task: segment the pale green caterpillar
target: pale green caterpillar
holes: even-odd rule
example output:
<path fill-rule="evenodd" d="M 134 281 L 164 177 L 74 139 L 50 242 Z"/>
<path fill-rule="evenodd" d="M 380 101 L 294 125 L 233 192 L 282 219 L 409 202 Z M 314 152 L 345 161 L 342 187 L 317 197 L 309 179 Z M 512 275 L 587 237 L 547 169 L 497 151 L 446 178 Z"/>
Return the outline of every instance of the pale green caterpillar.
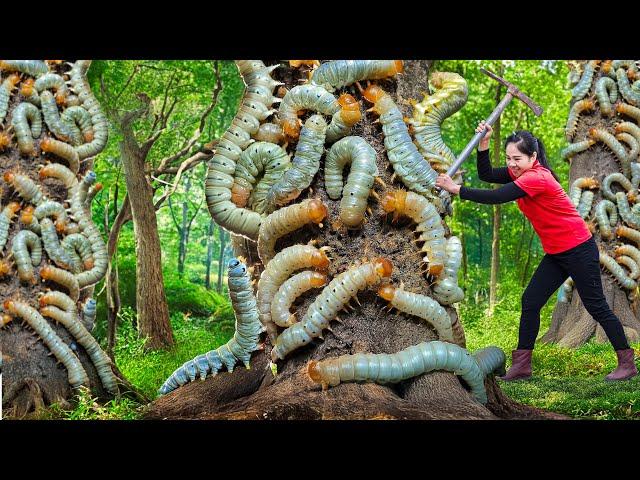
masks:
<path fill-rule="evenodd" d="M 576 207 L 578 213 L 584 220 L 588 216 L 591 210 L 594 198 L 594 192 L 590 191 L 583 191 L 579 203 Z"/>
<path fill-rule="evenodd" d="M 360 109 L 360 104 L 352 95 L 344 93 L 337 99 L 342 109 L 333 115 L 331 123 L 327 131 L 326 137 L 327 143 L 332 143 L 341 138 L 350 134 L 353 125 L 360 121 L 362 115 Z"/>
<path fill-rule="evenodd" d="M 628 78 L 627 73 L 623 68 L 618 68 L 616 73 L 618 85 L 618 88 L 622 97 L 630 104 L 634 106 L 640 106 L 640 94 L 632 89 Z"/>
<path fill-rule="evenodd" d="M 224 366 L 232 373 L 238 360 L 242 361 L 248 370 L 250 366 L 251 352 L 259 349 L 258 343 L 260 334 L 263 328 L 258 318 L 258 313 L 250 275 L 246 266 L 234 257 L 228 264 L 228 282 L 229 292 L 236 319 L 236 330 L 232 339 L 224 345 L 199 356 L 185 363 L 172 374 L 164 383 L 159 390 L 160 395 L 166 394 L 184 384 L 195 380 L 198 374 L 203 381 L 207 375 L 215 375 Z"/>
<path fill-rule="evenodd" d="M 561 157 L 566 160 L 568 160 L 574 155 L 581 152 L 585 151 L 597 142 L 593 139 L 587 139 L 574 143 L 570 144 L 561 151 Z"/>
<path fill-rule="evenodd" d="M 56 229 L 59 233 L 64 231 L 68 220 L 67 212 L 64 206 L 58 202 L 49 200 L 39 204 L 39 206 L 35 209 L 33 213 L 38 220 L 41 220 L 45 217 L 54 217 L 56 221 L 55 222 Z"/>
<path fill-rule="evenodd" d="M 297 198 L 304 189 L 308 188 L 319 168 L 321 158 L 323 153 L 327 127 L 326 121 L 319 115 L 313 115 L 306 120 L 297 144 L 295 155 L 290 166 L 284 173 L 270 188 L 266 196 L 266 208 L 269 213 L 277 207 L 290 202 Z"/>
<path fill-rule="evenodd" d="M 58 266 L 65 269 L 70 269 L 72 262 L 67 253 L 62 247 L 60 243 L 57 230 L 53 222 L 50 218 L 46 217 L 40 220 L 41 236 L 44 247 L 50 259 Z"/>
<path fill-rule="evenodd" d="M 640 268 L 636 260 L 629 256 L 625 255 L 616 255 L 616 261 L 620 264 L 626 266 L 629 270 L 629 274 L 628 274 L 631 279 L 637 280 L 640 275 Z"/>
<path fill-rule="evenodd" d="M 583 192 L 581 191 L 584 189 L 591 189 L 598 188 L 599 184 L 597 180 L 592 177 L 580 177 L 575 180 L 572 184 L 570 190 L 569 196 L 571 200 L 574 207 L 578 207 Z"/>
<path fill-rule="evenodd" d="M 80 106 L 73 106 L 65 109 L 61 115 L 61 121 L 66 124 L 71 134 L 71 138 L 74 145 L 78 146 L 86 142 L 92 141 L 94 136 L 91 116 L 87 110 Z"/>
<path fill-rule="evenodd" d="M 444 267 L 444 271 L 432 286 L 432 296 L 442 304 L 449 305 L 462 301 L 464 298 L 464 292 L 458 285 L 458 272 L 462 259 L 463 249 L 460 241 L 456 236 L 452 236 L 447 239 L 445 251 L 446 257 Z"/>
<path fill-rule="evenodd" d="M 0 251 L 1 253 L 7 242 L 8 238 L 8 234 L 11 222 L 16 213 L 20 208 L 20 204 L 17 202 L 11 202 L 5 206 L 0 214 Z"/>
<path fill-rule="evenodd" d="M 104 387 L 109 393 L 114 394 L 118 393 L 117 380 L 114 374 L 111 366 L 112 362 L 108 355 L 102 350 L 96 340 L 87 330 L 84 325 L 80 322 L 75 301 L 68 296 L 61 292 L 55 291 L 50 291 L 40 297 L 39 301 L 41 314 L 46 317 L 49 317 L 62 324 L 76 340 L 78 344 L 83 347 L 93 363 Z"/>
<path fill-rule="evenodd" d="M 618 92 L 616 82 L 609 77 L 603 76 L 596 82 L 595 94 L 599 104 L 600 110 L 603 115 L 610 116 L 614 114 L 612 103 L 616 103 L 618 96 Z"/>
<path fill-rule="evenodd" d="M 623 220 L 626 223 L 633 228 L 640 229 L 640 216 L 633 213 L 630 209 L 629 203 L 626 194 L 622 192 L 616 192 L 616 202 L 620 216 Z"/>
<path fill-rule="evenodd" d="M 597 67 L 600 62 L 599 60 L 592 60 L 585 63 L 583 72 L 581 77 L 578 83 L 572 90 L 572 100 L 580 100 L 587 94 L 590 89 L 595 71 Z"/>
<path fill-rule="evenodd" d="M 13 90 L 20 79 L 19 75 L 13 74 L 8 77 L 4 80 L 0 86 L 0 123 L 2 123 L 8 111 L 10 97 Z"/>
<path fill-rule="evenodd" d="M 66 236 L 61 242 L 63 249 L 67 252 L 72 264 L 72 271 L 81 271 L 82 269 L 89 270 L 94 266 L 93 252 L 89 240 L 83 235 L 79 233 L 75 233 Z"/>
<path fill-rule="evenodd" d="M 611 184 L 615 182 L 620 184 L 624 189 L 624 190 L 628 192 L 633 190 L 633 186 L 630 180 L 624 175 L 618 172 L 613 173 L 608 175 L 603 179 L 601 187 L 601 191 L 603 196 L 607 199 L 613 202 L 616 202 L 616 197 L 615 193 L 611 190 Z"/>
<path fill-rule="evenodd" d="M 639 144 L 640 142 L 640 127 L 634 123 L 630 122 L 623 122 L 616 124 L 615 129 L 616 134 L 625 133 L 631 134 Z M 633 163 L 637 159 L 630 153 L 630 159 Z M 637 151 L 636 156 L 637 158 Z"/>
<path fill-rule="evenodd" d="M 28 230 L 21 230 L 14 236 L 11 247 L 12 255 L 16 263 L 16 267 L 18 271 L 18 275 L 21 282 L 33 284 L 37 282 L 34 272 L 34 267 L 38 266 L 42 260 L 42 246 L 41 241 L 38 235 Z"/>
<path fill-rule="evenodd" d="M 640 144 L 634 136 L 628 133 L 623 132 L 615 135 L 615 138 L 627 144 L 630 148 L 627 153 L 627 157 L 630 162 L 635 162 L 638 158 L 638 154 L 640 151 Z M 629 176 L 632 176 L 631 172 Z"/>
<path fill-rule="evenodd" d="M 51 153 L 67 161 L 70 169 L 75 175 L 79 171 L 80 165 L 80 158 L 77 152 L 73 146 L 67 143 L 56 140 L 52 138 L 45 138 L 40 142 L 41 151 Z"/>
<path fill-rule="evenodd" d="M 627 238 L 635 242 L 640 246 L 640 231 L 632 228 L 621 225 L 616 228 L 616 236 L 621 237 Z"/>
<path fill-rule="evenodd" d="M 48 73 L 48 66 L 44 61 L 40 60 L 0 60 L 0 70 L 4 70 L 14 72 L 20 72 L 37 78 Z"/>
<path fill-rule="evenodd" d="M 12 114 L 11 124 L 14 130 L 20 153 L 24 155 L 31 155 L 35 154 L 35 149 L 34 140 L 40 136 L 42 129 L 42 120 L 40 112 L 37 107 L 29 103 L 24 102 L 16 106 Z"/>
<path fill-rule="evenodd" d="M 616 112 L 621 113 L 630 117 L 634 119 L 638 123 L 640 123 L 640 108 L 635 107 L 631 105 L 621 102 L 616 105 Z"/>
<path fill-rule="evenodd" d="M 595 212 L 595 217 L 598 224 L 601 237 L 605 239 L 611 239 L 613 235 L 611 228 L 617 224 L 618 217 L 616 205 L 610 200 L 603 199 L 596 205 Z"/>
<path fill-rule="evenodd" d="M 376 162 L 376 151 L 363 138 L 355 136 L 349 136 L 338 141 L 332 146 L 325 160 L 325 186 L 328 196 L 335 201 L 342 195 L 340 205 L 340 220 L 349 229 L 359 228 L 363 221 L 369 195 L 375 179 L 379 174 Z M 343 170 L 347 164 L 351 165 L 347 181 L 343 188 Z"/>
<path fill-rule="evenodd" d="M 35 81 L 34 86 L 40 94 L 43 90 L 55 89 L 56 93 L 55 99 L 57 104 L 61 105 L 65 104 L 66 98 L 69 94 L 69 90 L 64 79 L 61 76 L 54 73 L 48 73 L 42 76 L 41 76 Z"/>
<path fill-rule="evenodd" d="M 11 185 L 21 198 L 27 202 L 33 203 L 36 206 L 43 202 L 47 199 L 40 187 L 32 180 L 26 176 L 8 171 L 6 171 L 3 177 L 5 182 Z"/>
<path fill-rule="evenodd" d="M 282 284 L 274 296 L 271 306 L 271 317 L 273 322 L 277 325 L 283 327 L 288 327 L 297 322 L 295 315 L 290 312 L 290 307 L 296 299 L 305 292 L 313 288 L 318 288 L 327 284 L 327 276 L 319 272 L 307 270 L 294 275 Z"/>
<path fill-rule="evenodd" d="M 323 63 L 314 71 L 309 83 L 315 85 L 319 85 L 331 92 L 339 88 L 350 85 L 358 81 L 387 78 L 403 72 L 403 65 L 401 60 L 338 60 Z"/>
<path fill-rule="evenodd" d="M 85 326 L 89 332 L 93 331 L 97 312 L 97 303 L 95 299 L 91 298 L 86 301 L 83 307 L 83 312 L 82 321 Z"/>
<path fill-rule="evenodd" d="M 574 284 L 573 278 L 569 277 L 560 287 L 557 294 L 557 302 L 564 303 L 570 303 L 571 301 Z"/>
<path fill-rule="evenodd" d="M 51 281 L 65 287 L 68 291 L 69 297 L 75 302 L 79 301 L 80 291 L 80 286 L 76 276 L 72 273 L 66 270 L 49 265 L 40 269 L 40 277 L 45 280 Z"/>
<path fill-rule="evenodd" d="M 599 258 L 600 264 L 611 274 L 620 286 L 628 290 L 632 290 L 637 288 L 637 282 L 630 278 L 619 264 L 611 257 L 601 250 L 600 249 Z"/>
<path fill-rule="evenodd" d="M 312 360 L 308 365 L 308 374 L 314 382 L 321 383 L 324 389 L 335 386 L 343 382 L 359 381 L 383 384 L 394 383 L 436 370 L 450 371 L 457 375 L 461 376 L 470 389 L 473 396 L 479 403 L 486 404 L 488 400 L 484 384 L 484 377 L 492 373 L 503 373 L 506 359 L 504 353 L 497 347 L 489 347 L 477 352 L 472 356 L 466 349 L 454 344 L 438 341 L 418 343 L 394 354 L 370 354 L 358 353 L 354 355 L 345 355 L 318 362 Z"/>
<path fill-rule="evenodd" d="M 67 167 L 59 163 L 49 163 L 41 168 L 39 171 L 39 177 L 41 180 L 48 177 L 55 178 L 62 182 L 66 189 L 73 189 L 78 183 L 76 175 Z"/>
<path fill-rule="evenodd" d="M 61 120 L 56 101 L 53 95 L 50 91 L 46 90 L 40 93 L 40 98 L 43 117 L 44 121 L 51 132 L 59 139 L 65 142 L 70 140 L 71 133 L 67 125 Z"/>
<path fill-rule="evenodd" d="M 340 111 L 341 107 L 335 96 L 320 86 L 308 84 L 294 87 L 284 96 L 280 105 L 278 113 L 278 117 L 284 133 L 288 137 L 294 139 L 298 138 L 300 131 L 300 122 L 298 118 L 298 112 L 305 110 L 310 110 L 321 113 L 325 115 L 332 116 Z"/>
<path fill-rule="evenodd" d="M 594 102 L 590 99 L 583 99 L 585 100 L 580 100 L 574 103 L 570 110 L 569 114 L 567 118 L 567 123 L 565 129 L 565 136 L 566 140 L 570 142 L 574 136 L 576 131 L 578 119 L 581 114 L 586 111 L 593 111 L 594 107 Z"/>

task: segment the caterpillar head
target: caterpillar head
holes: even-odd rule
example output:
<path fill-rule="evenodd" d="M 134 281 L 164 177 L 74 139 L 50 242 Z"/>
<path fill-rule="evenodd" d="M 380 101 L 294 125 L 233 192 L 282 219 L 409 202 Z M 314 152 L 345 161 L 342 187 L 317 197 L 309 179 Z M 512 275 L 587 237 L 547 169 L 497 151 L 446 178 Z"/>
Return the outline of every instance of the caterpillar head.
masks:
<path fill-rule="evenodd" d="M 0 132 L 0 151 L 4 150 L 7 146 L 9 146 L 11 142 L 11 138 L 9 134 L 6 132 Z"/>
<path fill-rule="evenodd" d="M 4 315 L 0 316 L 0 328 L 3 328 L 13 320 L 13 319 L 14 318 L 7 314 L 2 314 Z"/>
<path fill-rule="evenodd" d="M 86 143 L 89 143 L 93 141 L 94 139 L 94 133 L 93 129 L 88 129 L 84 134 L 84 139 Z"/>
<path fill-rule="evenodd" d="M 11 266 L 9 262 L 5 260 L 0 260 L 0 278 L 2 278 L 8 274 L 11 270 Z"/>
<path fill-rule="evenodd" d="M 6 209 L 8 210 L 9 215 L 9 219 L 13 218 L 13 217 L 20 208 L 20 204 L 17 202 L 11 202 L 7 205 Z"/>
<path fill-rule="evenodd" d="M 32 95 L 34 86 L 34 81 L 36 81 L 32 78 L 30 78 L 23 81 L 20 90 L 20 92 L 23 96 L 28 97 Z"/>
<path fill-rule="evenodd" d="M 380 257 L 375 260 L 375 266 L 376 272 L 379 276 L 384 277 L 390 277 L 392 272 L 393 267 L 392 262 L 388 259 Z"/>
<path fill-rule="evenodd" d="M 323 286 L 326 285 L 327 281 L 327 277 L 325 274 L 318 272 L 312 272 L 310 282 L 313 288 L 318 288 Z"/>
<path fill-rule="evenodd" d="M 3 306 L 4 310 L 13 313 L 15 313 L 14 310 L 15 305 L 13 301 L 9 299 L 3 302 Z"/>
<path fill-rule="evenodd" d="M 40 144 L 40 147 L 43 152 L 51 152 L 55 148 L 51 138 L 47 137 L 44 137 Z"/>
<path fill-rule="evenodd" d="M 282 123 L 282 128 L 284 133 L 286 137 L 293 139 L 298 139 L 300 132 L 300 122 L 297 117 L 292 119 L 285 119 Z"/>
<path fill-rule="evenodd" d="M 310 220 L 314 223 L 318 224 L 324 220 L 328 214 L 328 210 L 325 204 L 321 200 L 317 199 L 314 199 L 309 202 L 307 206 Z"/>
<path fill-rule="evenodd" d="M 402 189 L 398 189 L 390 192 L 387 192 L 381 201 L 381 205 L 386 214 L 393 212 L 393 222 L 396 222 L 399 216 L 403 213 L 405 209 L 407 191 Z"/>
<path fill-rule="evenodd" d="M 311 258 L 311 262 L 312 266 L 316 268 L 321 270 L 325 270 L 328 268 L 330 261 L 324 250 L 325 246 L 324 248 L 313 252 Z"/>
<path fill-rule="evenodd" d="M 5 81 L 9 88 L 9 91 L 12 91 L 13 89 L 20 80 L 20 75 L 16 73 L 14 73 L 9 76 Z"/>
<path fill-rule="evenodd" d="M 392 301 L 395 295 L 396 287 L 390 284 L 383 284 L 378 290 L 378 295 L 384 299 L 388 301 Z"/>
<path fill-rule="evenodd" d="M 632 190 L 627 192 L 627 199 L 628 199 L 630 203 L 635 203 L 637 199 L 638 191 L 636 190 Z"/>
<path fill-rule="evenodd" d="M 35 208 L 31 205 L 28 205 L 28 206 L 24 208 L 21 214 L 20 219 L 21 223 L 25 224 L 26 225 L 30 225 L 33 221 L 33 216 Z"/>
<path fill-rule="evenodd" d="M 231 201 L 237 206 L 241 208 L 245 207 L 247 203 L 251 193 L 251 191 L 243 187 L 236 183 L 234 183 L 231 190 Z"/>
<path fill-rule="evenodd" d="M 9 171 L 6 171 L 3 176 L 4 181 L 7 183 L 12 184 L 15 179 L 15 174 Z"/>
<path fill-rule="evenodd" d="M 363 95 L 366 100 L 374 104 L 374 108 L 375 110 L 375 105 L 388 94 L 380 87 L 378 85 L 372 84 L 363 92 Z"/>
<path fill-rule="evenodd" d="M 592 189 L 599 188 L 599 184 L 598 180 L 593 177 L 587 177 L 584 183 L 584 187 L 582 188 Z"/>
<path fill-rule="evenodd" d="M 360 120 L 362 116 L 359 103 L 352 95 L 345 93 L 338 98 L 338 102 L 342 108 L 341 115 L 342 120 L 346 125 L 351 126 L 355 124 Z"/>
<path fill-rule="evenodd" d="M 94 183 L 97 177 L 96 173 L 95 172 L 91 170 L 92 171 L 87 172 L 84 178 L 84 179 L 87 183 L 92 184 Z"/>
<path fill-rule="evenodd" d="M 318 365 L 318 361 L 313 360 L 311 361 L 310 361 L 307 368 L 307 372 L 312 381 L 316 383 L 323 383 L 321 370 L 320 369 Z"/>
<path fill-rule="evenodd" d="M 608 74 L 611 70 L 612 64 L 612 60 L 606 60 L 602 63 L 601 67 L 601 71 L 605 74 Z"/>
<path fill-rule="evenodd" d="M 240 260 L 236 258 L 232 258 L 228 264 L 228 268 L 229 276 L 244 276 L 247 271 L 247 267 Z"/>
<path fill-rule="evenodd" d="M 589 136 L 592 138 L 594 138 L 598 136 L 598 129 L 594 128 L 590 128 L 588 131 Z"/>

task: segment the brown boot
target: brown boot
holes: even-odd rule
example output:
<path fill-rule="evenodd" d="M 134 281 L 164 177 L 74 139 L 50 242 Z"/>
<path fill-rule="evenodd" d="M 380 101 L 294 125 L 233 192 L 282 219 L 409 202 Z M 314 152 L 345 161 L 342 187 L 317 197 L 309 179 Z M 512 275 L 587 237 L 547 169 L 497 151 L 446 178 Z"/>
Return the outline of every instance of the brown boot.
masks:
<path fill-rule="evenodd" d="M 519 349 L 512 351 L 512 366 L 504 376 L 498 378 L 504 381 L 509 381 L 530 378 L 532 373 L 531 362 L 533 350 L 528 350 Z"/>
<path fill-rule="evenodd" d="M 612 381 L 625 380 L 633 377 L 638 374 L 638 370 L 634 363 L 634 350 L 632 348 L 621 350 L 616 350 L 618 365 L 615 370 L 605 377 L 605 381 Z"/>

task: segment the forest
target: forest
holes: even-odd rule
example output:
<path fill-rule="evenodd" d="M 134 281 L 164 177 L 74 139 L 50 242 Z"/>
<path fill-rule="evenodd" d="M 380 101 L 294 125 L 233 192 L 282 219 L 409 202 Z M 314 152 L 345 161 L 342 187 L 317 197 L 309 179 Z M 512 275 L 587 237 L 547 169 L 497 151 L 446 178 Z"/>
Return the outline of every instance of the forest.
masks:
<path fill-rule="evenodd" d="M 543 306 L 530 381 L 496 381 L 517 343 L 522 294 L 544 254 L 540 239 L 515 202 L 489 206 L 451 196 L 450 204 L 440 201 L 397 160 L 387 153 L 389 129 L 408 126 L 408 146 L 434 175 L 443 174 L 472 138 L 479 121 L 487 118 L 508 92 L 505 86 L 483 73 L 483 68 L 512 83 L 544 109 L 540 117 L 518 99 L 511 100 L 494 125 L 490 151 L 492 166 L 505 166 L 504 139 L 513 132 L 527 129 L 543 140 L 550 165 L 599 244 L 603 290 L 637 356 L 640 352 L 640 321 L 637 304 L 640 255 L 633 232 L 640 229 L 637 191 L 640 178 L 640 75 L 637 61 L 515 60 L 389 60 L 384 73 L 330 81 L 353 71 L 322 69 L 326 61 L 135 60 L 5 61 L 0 61 L 0 313 L 4 418 L 23 419 L 640 419 L 639 376 L 623 382 L 603 382 L 604 375 L 616 367 L 616 355 L 601 327 L 591 318 L 568 280 Z M 454 367 L 440 365 L 391 381 L 328 381 L 341 356 L 369 362 L 378 355 L 427 350 L 463 361 Z M 441 223 L 447 257 L 437 266 L 429 243 L 414 242 L 422 232 L 414 220 L 395 211 L 406 188 L 406 202 L 427 203 Z M 324 299 L 341 312 L 308 341 L 299 328 Z M 474 150 L 453 179 L 472 188 L 494 188 L 479 179 Z M 280 321 L 274 319 L 276 291 L 287 279 L 292 290 Z M 366 277 L 347 301 L 321 287 L 355 284 Z M 446 329 L 416 313 L 418 302 L 445 318 Z M 394 305 L 393 294 L 423 294 L 409 306 Z M 231 139 L 243 124 L 256 123 L 248 141 Z M 293 217 L 273 220 L 272 238 L 265 241 L 268 220 L 287 210 Z M 449 246 L 460 254 L 455 268 L 449 260 Z M 267 304 L 264 299 L 268 281 L 275 285 Z M 470 360 L 481 378 L 463 369 Z M 234 187 L 220 187 L 228 176 Z M 330 78 L 323 85 L 318 71 Z M 46 259 L 35 262 L 36 250 Z"/>

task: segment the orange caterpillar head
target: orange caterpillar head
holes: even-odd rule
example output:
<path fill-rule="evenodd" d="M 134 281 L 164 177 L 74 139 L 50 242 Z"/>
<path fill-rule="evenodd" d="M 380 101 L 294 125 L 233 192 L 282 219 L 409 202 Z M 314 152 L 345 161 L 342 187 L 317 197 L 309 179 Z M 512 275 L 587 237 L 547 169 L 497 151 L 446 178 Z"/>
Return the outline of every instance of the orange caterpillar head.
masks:
<path fill-rule="evenodd" d="M 282 128 L 285 135 L 286 136 L 292 139 L 298 139 L 300 132 L 300 122 L 298 118 L 291 120 L 284 120 L 282 123 Z"/>
<path fill-rule="evenodd" d="M 92 142 L 94 138 L 94 134 L 93 129 L 89 129 L 89 130 L 85 132 L 84 137 L 85 142 L 87 143 Z"/>
<path fill-rule="evenodd" d="M 20 80 L 20 75 L 16 73 L 14 73 L 9 76 L 6 80 L 10 91 L 15 87 Z"/>
<path fill-rule="evenodd" d="M 0 260 L 0 278 L 1 278 L 7 275 L 11 270 L 11 265 L 5 260 Z"/>
<path fill-rule="evenodd" d="M 11 142 L 11 138 L 9 134 L 5 132 L 0 132 L 0 151 L 4 150 L 7 146 L 9 146 Z"/>
<path fill-rule="evenodd" d="M 56 104 L 60 106 L 64 106 L 66 102 L 66 95 L 63 93 L 59 91 L 57 91 L 55 96 Z"/>
<path fill-rule="evenodd" d="M 393 222 L 396 222 L 399 216 L 404 212 L 407 193 L 407 191 L 403 189 L 398 189 L 390 192 L 387 192 L 381 201 L 381 205 L 385 213 L 394 213 Z"/>
<path fill-rule="evenodd" d="M 375 104 L 381 100 L 386 94 L 382 88 L 377 85 L 373 84 L 366 89 L 363 93 L 364 98 L 371 103 Z"/>
<path fill-rule="evenodd" d="M 16 212 L 20 210 L 20 204 L 17 202 L 10 202 L 7 206 L 9 213 L 9 217 L 12 218 L 16 213 Z"/>
<path fill-rule="evenodd" d="M 319 66 L 321 61 L 317 60 L 289 60 L 289 64 L 291 68 L 298 68 L 303 65 L 310 66 Z"/>
<path fill-rule="evenodd" d="M 594 137 L 596 137 L 598 133 L 596 128 L 590 128 L 588 132 L 589 136 L 593 138 Z"/>
<path fill-rule="evenodd" d="M 393 266 L 390 260 L 382 257 L 375 259 L 376 273 L 383 277 L 389 277 L 392 272 Z"/>
<path fill-rule="evenodd" d="M 54 148 L 53 143 L 49 137 L 44 137 L 40 144 L 40 147 L 43 152 L 49 152 L 53 151 Z"/>
<path fill-rule="evenodd" d="M 245 207 L 248 201 L 251 192 L 237 184 L 234 184 L 231 190 L 232 195 L 231 196 L 231 200 L 236 206 L 241 207 Z"/>
<path fill-rule="evenodd" d="M 313 272 L 311 276 L 311 280 L 310 282 L 312 286 L 312 287 L 317 288 L 323 286 L 327 283 L 327 277 L 325 274 L 318 272 Z"/>
<path fill-rule="evenodd" d="M 627 75 L 628 79 L 632 82 L 636 79 L 636 71 L 635 73 L 632 69 L 628 69 L 627 71 Z"/>
<path fill-rule="evenodd" d="M 591 99 L 585 99 L 584 104 L 584 109 L 589 111 L 594 109 L 595 105 L 594 101 Z"/>
<path fill-rule="evenodd" d="M 428 269 L 428 274 L 432 276 L 437 277 L 441 274 L 445 266 L 441 263 L 430 263 Z"/>
<path fill-rule="evenodd" d="M 310 361 L 307 368 L 307 372 L 312 381 L 316 383 L 323 383 L 321 371 L 318 367 L 318 362 L 314 360 L 313 360 L 311 361 Z"/>
<path fill-rule="evenodd" d="M 46 266 L 40 269 L 40 275 L 43 280 L 49 280 L 53 276 L 55 275 L 53 271 L 50 267 Z"/>
<path fill-rule="evenodd" d="M 601 68 L 601 70 L 604 74 L 608 74 L 611 70 L 612 62 L 612 60 L 606 60 L 602 63 Z"/>
<path fill-rule="evenodd" d="M 34 84 L 35 80 L 33 78 L 29 78 L 24 81 L 21 86 L 20 92 L 23 96 L 28 97 L 32 95 L 33 94 Z"/>
<path fill-rule="evenodd" d="M 314 267 L 322 270 L 326 270 L 328 268 L 330 261 L 326 254 L 323 250 L 319 250 L 313 253 L 311 259 L 311 263 Z"/>
<path fill-rule="evenodd" d="M 393 69 L 392 67 L 391 75 L 400 74 L 404 72 L 403 60 L 395 60 L 393 64 Z"/>
<path fill-rule="evenodd" d="M 328 214 L 328 210 L 325 204 L 321 200 L 317 199 L 314 199 L 309 202 L 308 207 L 309 217 L 313 223 L 319 224 Z"/>
<path fill-rule="evenodd" d="M 338 98 L 338 102 L 342 108 L 341 115 L 342 120 L 346 125 L 351 126 L 358 122 L 361 118 L 361 112 L 359 103 L 351 94 L 344 93 Z"/>
<path fill-rule="evenodd" d="M 390 284 L 383 284 L 379 289 L 377 293 L 378 293 L 379 296 L 388 301 L 392 301 L 395 295 L 396 287 L 395 287 Z"/>
<path fill-rule="evenodd" d="M 13 320 L 13 319 L 14 318 L 7 314 L 3 314 L 0 318 L 0 328 L 3 328 Z"/>
<path fill-rule="evenodd" d="M 33 216 L 35 207 L 34 207 L 30 205 L 23 209 L 20 219 L 23 224 L 28 225 L 32 223 L 33 221 Z"/>
<path fill-rule="evenodd" d="M 639 191 L 630 190 L 632 191 L 627 192 L 627 198 L 631 203 L 635 203 L 637 198 L 638 192 Z"/>
<path fill-rule="evenodd" d="M 55 224 L 56 232 L 59 233 L 66 233 L 66 226 L 67 222 L 59 219 L 60 220 L 56 220 Z"/>
<path fill-rule="evenodd" d="M 585 179 L 584 186 L 583 188 L 593 189 L 599 187 L 599 183 L 598 180 L 593 177 L 589 177 Z"/>
<path fill-rule="evenodd" d="M 5 300 L 3 303 L 3 308 L 8 311 L 11 312 L 13 311 L 14 303 L 12 300 Z"/>
<path fill-rule="evenodd" d="M 6 171 L 3 176 L 4 181 L 8 183 L 12 183 L 14 181 L 15 177 L 15 176 L 12 172 L 8 171 Z"/>

